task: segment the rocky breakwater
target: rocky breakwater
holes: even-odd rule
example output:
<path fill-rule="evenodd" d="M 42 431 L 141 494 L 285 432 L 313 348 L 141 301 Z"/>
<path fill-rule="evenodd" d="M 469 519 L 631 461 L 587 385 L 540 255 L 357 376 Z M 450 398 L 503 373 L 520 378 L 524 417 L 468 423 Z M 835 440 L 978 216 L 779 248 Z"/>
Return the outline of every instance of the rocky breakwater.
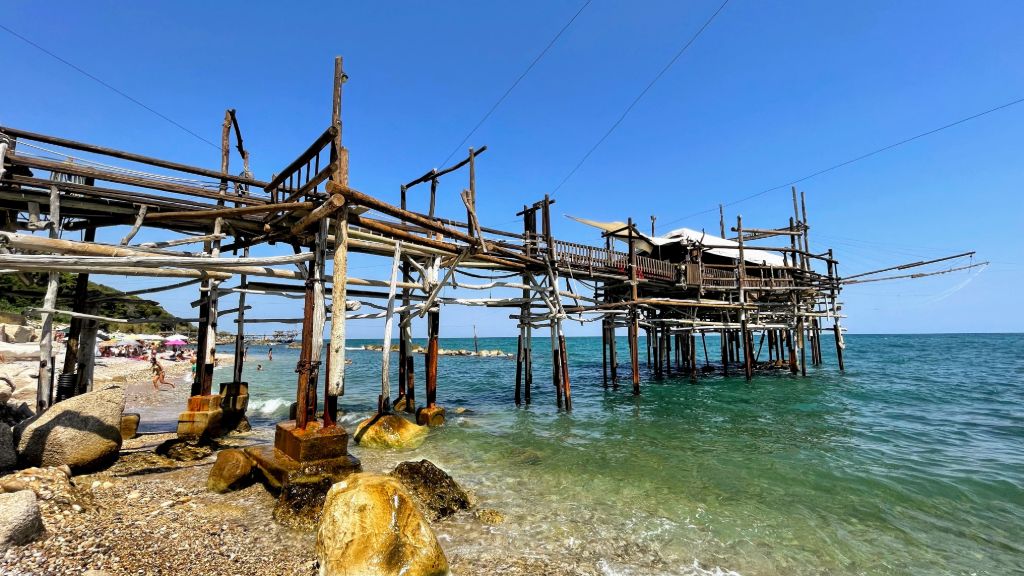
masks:
<path fill-rule="evenodd" d="M 464 349 L 452 349 L 438 348 L 438 354 L 442 356 L 471 356 L 480 357 L 511 358 L 515 355 L 499 350 L 481 350 L 477 351 Z M 383 351 L 383 345 L 369 344 L 362 347 L 364 350 L 379 351 Z M 420 345 L 414 345 L 412 349 L 412 353 L 421 354 L 426 354 L 426 349 Z M 400 347 L 396 344 L 391 345 L 391 352 L 398 352 Z"/>

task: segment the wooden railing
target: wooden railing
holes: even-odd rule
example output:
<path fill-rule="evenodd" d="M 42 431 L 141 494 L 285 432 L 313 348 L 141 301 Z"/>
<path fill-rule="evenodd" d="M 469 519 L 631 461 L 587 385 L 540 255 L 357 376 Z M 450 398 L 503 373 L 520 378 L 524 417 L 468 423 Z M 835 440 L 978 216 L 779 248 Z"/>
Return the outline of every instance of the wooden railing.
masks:
<path fill-rule="evenodd" d="M 693 263 L 685 264 L 687 285 L 694 287 L 700 286 L 704 288 L 735 289 L 739 286 L 736 267 L 726 265 L 713 265 Z M 744 280 L 743 287 L 750 289 L 759 289 L 783 287 L 792 287 L 794 283 L 793 278 L 783 272 L 774 270 L 769 267 L 753 266 L 747 266 L 747 276 Z"/>
<path fill-rule="evenodd" d="M 334 126 L 330 126 L 298 157 L 289 164 L 282 172 L 278 174 L 263 188 L 268 192 L 273 203 L 284 202 L 293 202 L 304 196 L 309 196 L 316 192 L 316 188 L 330 177 L 336 167 L 333 157 L 322 162 L 321 157 L 324 151 L 330 150 L 338 131 Z"/>
<path fill-rule="evenodd" d="M 559 240 L 553 240 L 553 244 L 555 260 L 560 264 L 589 271 L 599 271 L 627 273 L 628 254 L 605 248 L 596 247 Z M 677 276 L 677 266 L 669 262 L 644 256 L 636 256 L 637 274 L 639 278 L 652 278 L 670 281 L 675 281 Z"/>

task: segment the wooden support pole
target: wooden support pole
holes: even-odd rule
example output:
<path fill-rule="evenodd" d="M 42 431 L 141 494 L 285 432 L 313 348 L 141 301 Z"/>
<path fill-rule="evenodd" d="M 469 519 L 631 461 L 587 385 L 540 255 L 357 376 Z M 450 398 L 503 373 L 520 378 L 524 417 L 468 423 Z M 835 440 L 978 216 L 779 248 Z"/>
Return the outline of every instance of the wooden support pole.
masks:
<path fill-rule="evenodd" d="M 564 406 L 567 411 L 572 411 L 572 406 L 571 389 L 568 362 L 566 340 L 561 327 L 561 320 L 557 321 L 558 327 L 559 353 L 560 366 L 562 371 L 561 378 L 563 388 Z"/>
<path fill-rule="evenodd" d="M 799 370 L 798 368 L 794 345 L 794 331 L 788 328 L 785 332 L 789 361 L 790 370 L 792 374 L 797 374 Z"/>
<path fill-rule="evenodd" d="M 328 372 L 325 384 L 325 406 L 323 423 L 325 428 L 336 426 L 337 420 L 337 399 L 345 392 L 346 354 L 346 328 L 347 286 L 348 280 L 347 269 L 349 242 L 349 207 L 345 205 L 334 215 L 334 250 L 333 265 L 331 336 L 329 347 Z M 342 122 L 341 117 L 342 89 L 345 79 L 342 57 L 335 57 L 335 62 L 332 89 L 332 127 L 336 128 L 330 158 L 335 167 L 335 172 L 331 176 L 331 181 L 347 187 L 349 175 L 348 154 L 342 143 Z"/>
<path fill-rule="evenodd" d="M 729 371 L 730 341 L 729 342 L 728 333 L 726 329 L 722 329 L 720 332 L 720 351 L 723 368 L 723 375 L 728 377 Z"/>
<path fill-rule="evenodd" d="M 53 312 L 45 312 L 42 316 L 40 343 L 39 368 L 37 384 L 36 413 L 40 414 L 48 409 L 53 403 L 53 380 L 54 376 L 53 337 Z M 60 194 L 56 185 L 50 187 L 50 209 L 49 238 L 54 239 L 58 238 L 61 230 L 60 201 Z M 59 285 L 59 272 L 49 272 L 43 303 L 45 309 L 51 310 L 55 307 Z"/>
<path fill-rule="evenodd" d="M 391 413 L 390 364 L 392 328 L 395 305 L 395 297 L 397 289 L 398 273 L 401 260 L 401 244 L 396 242 L 390 278 L 390 286 L 387 304 L 382 351 L 381 392 L 378 402 L 378 414 Z"/>
<path fill-rule="evenodd" d="M 66 344 L 63 373 L 75 373 L 77 369 L 82 329 L 85 322 L 80 318 L 71 318 Z M 84 313 L 88 305 L 88 291 L 89 273 L 82 272 L 77 274 L 73 305 L 73 311 Z M 84 242 L 93 242 L 95 238 L 95 228 L 88 228 L 84 231 L 83 238 Z M 76 394 L 81 393 L 85 390 L 76 388 Z"/>
<path fill-rule="evenodd" d="M 310 281 L 312 285 L 313 310 L 310 321 L 311 333 L 309 360 L 307 365 L 308 373 L 307 387 L 309 391 L 307 397 L 309 413 L 307 423 L 316 419 L 317 393 L 324 343 L 324 331 L 326 324 L 326 308 L 324 292 L 324 277 L 325 273 L 328 227 L 329 222 L 325 219 L 319 223 L 318 232 L 313 243 L 310 247 L 316 254 L 316 259 L 311 263 L 310 272 Z"/>
<path fill-rule="evenodd" d="M 833 260 L 832 249 L 828 249 L 828 255 L 829 259 L 828 266 L 828 276 L 830 287 L 830 297 L 833 316 L 833 330 L 835 341 L 837 359 L 840 371 L 845 371 L 843 352 L 845 346 L 841 331 L 838 306 L 836 288 L 839 279 L 838 272 L 838 264 Z"/>
<path fill-rule="evenodd" d="M 433 310 L 427 314 L 428 332 L 428 346 L 426 356 L 426 407 L 431 408 L 436 405 L 436 397 L 438 366 L 439 332 L 439 311 Z"/>
<path fill-rule="evenodd" d="M 95 362 L 95 353 L 98 328 L 98 321 L 94 319 L 83 319 L 82 327 L 79 342 L 79 350 L 77 364 L 77 373 L 76 390 L 81 393 L 93 391 L 93 378 Z"/>
<path fill-rule="evenodd" d="M 708 355 L 708 349 L 707 345 L 705 332 L 701 331 L 702 348 L 705 360 L 705 367 L 709 367 L 710 363 Z M 696 353 L 694 350 L 694 356 Z"/>
<path fill-rule="evenodd" d="M 664 341 L 665 351 L 665 367 L 667 375 L 671 376 L 673 359 L 672 344 L 672 336 L 671 331 L 667 326 L 665 329 Z"/>
<path fill-rule="evenodd" d="M 560 351 L 558 343 L 558 331 L 557 329 L 558 321 L 553 319 L 550 324 L 550 336 L 552 360 L 552 381 L 556 394 L 556 405 L 560 410 L 563 406 L 563 388 L 561 380 L 561 376 L 562 372 L 560 358 Z"/>
<path fill-rule="evenodd" d="M 517 407 L 522 405 L 523 364 L 524 338 L 525 325 L 520 325 L 519 330 L 520 332 L 517 339 L 516 366 L 516 372 L 514 394 L 514 402 Z"/>
<path fill-rule="evenodd" d="M 239 287 L 243 290 L 239 292 L 237 320 L 233 373 L 232 382 L 237 383 L 242 382 L 246 347 L 245 342 L 245 332 L 244 327 L 245 323 L 246 297 L 246 290 L 248 286 L 247 275 L 241 275 Z M 248 257 L 249 253 L 249 247 L 243 248 L 243 257 Z"/>
<path fill-rule="evenodd" d="M 629 308 L 630 314 L 630 331 L 629 336 L 632 374 L 633 394 L 640 395 L 640 382 L 638 348 L 639 315 L 635 304 L 631 304 Z M 635 303 L 638 297 L 638 288 L 635 246 L 633 232 L 633 223 L 630 217 L 627 223 L 628 233 L 627 237 L 628 245 L 628 268 L 631 297 L 631 301 Z"/>
<path fill-rule="evenodd" d="M 698 377 L 699 371 L 697 366 L 696 353 L 696 338 L 695 334 L 692 330 L 689 335 L 690 345 L 690 377 L 692 382 L 694 383 L 698 382 L 699 376 Z"/>
<path fill-rule="evenodd" d="M 298 374 L 296 398 L 295 427 L 304 430 L 315 416 L 316 398 L 316 381 L 311 379 L 311 366 L 313 342 L 315 295 L 314 284 L 315 264 L 310 262 L 308 275 L 305 286 L 304 310 L 301 334 L 301 345 L 299 359 L 295 369 Z"/>
<path fill-rule="evenodd" d="M 742 343 L 743 347 L 744 369 L 745 378 L 748 382 L 752 379 L 753 369 L 753 356 L 751 337 L 748 326 L 747 312 L 745 308 L 741 308 L 739 312 L 740 318 Z M 746 303 L 746 286 L 747 278 L 742 227 L 742 216 L 738 214 L 737 218 L 738 240 L 738 286 L 739 302 L 743 307 Z"/>

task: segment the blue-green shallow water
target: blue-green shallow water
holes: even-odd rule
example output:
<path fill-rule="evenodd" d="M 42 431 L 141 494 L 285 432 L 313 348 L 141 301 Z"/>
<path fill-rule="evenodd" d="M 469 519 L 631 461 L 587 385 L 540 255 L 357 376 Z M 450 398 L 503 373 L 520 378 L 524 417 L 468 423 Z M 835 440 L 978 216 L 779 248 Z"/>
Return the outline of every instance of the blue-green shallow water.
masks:
<path fill-rule="evenodd" d="M 410 458 L 429 458 L 476 491 L 485 506 L 502 510 L 509 520 L 484 534 L 459 534 L 459 526 L 444 528 L 463 553 L 575 558 L 582 572 L 639 574 L 701 572 L 692 564 L 749 574 L 1024 574 L 1024 335 L 848 336 L 845 374 L 838 372 L 829 339 L 823 368 L 809 368 L 807 379 L 780 372 L 759 375 L 750 385 L 741 378 L 705 377 L 695 386 L 687 378 L 652 379 L 645 371 L 641 397 L 631 395 L 626 366 L 620 368 L 624 384 L 616 390 L 602 388 L 600 338 L 569 338 L 574 410 L 570 415 L 555 410 L 547 339 L 535 339 L 535 388 L 532 407 L 517 410 L 512 403 L 515 360 L 445 356 L 440 359 L 439 402 L 449 409 L 449 424 L 433 431 L 426 444 L 412 453 L 390 454 L 352 448 L 368 468 Z M 245 375 L 251 386 L 250 417 L 265 425 L 285 417 L 287 403 L 294 398 L 296 351 L 276 346 L 274 362 L 265 361 L 265 347 L 251 347 Z M 380 376 L 380 352 L 352 350 L 343 407 L 348 428 L 375 408 Z M 480 339 L 481 348 L 515 351 L 516 339 Z M 471 339 L 443 339 L 443 348 L 473 348 Z M 423 356 L 417 356 L 417 389 L 422 401 Z M 711 339 L 709 357 L 717 359 L 717 339 Z M 455 416 L 457 406 L 472 410 Z M 620 357 L 627 358 L 624 337 Z"/>

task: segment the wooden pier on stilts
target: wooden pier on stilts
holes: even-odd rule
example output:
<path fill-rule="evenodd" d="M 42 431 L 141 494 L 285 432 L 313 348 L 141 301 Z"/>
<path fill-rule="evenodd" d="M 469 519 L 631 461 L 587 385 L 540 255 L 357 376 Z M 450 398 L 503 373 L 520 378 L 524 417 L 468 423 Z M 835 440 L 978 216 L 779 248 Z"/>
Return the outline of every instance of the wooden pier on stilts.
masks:
<path fill-rule="evenodd" d="M 487 195 L 477 189 L 476 175 L 486 147 L 468 150 L 466 158 L 401 185 L 398 206 L 349 184 L 347 151 L 342 142 L 342 87 L 346 78 L 340 57 L 335 62 L 331 121 L 307 148 L 267 181 L 249 173 L 250 156 L 234 109 L 224 113 L 219 169 L 208 169 L 11 127 L 0 127 L 0 274 L 48 273 L 46 298 L 35 312 L 43 318 L 37 410 L 46 410 L 54 401 L 53 343 L 46 335 L 55 315 L 73 318 L 64 373 L 75 373 L 78 393 L 91 388 L 96 319 L 127 324 L 143 320 L 97 318 L 83 288 L 92 276 L 125 275 L 166 278 L 171 284 L 134 293 L 153 293 L 189 285 L 197 287 L 196 313 L 199 330 L 198 369 L 177 430 L 182 437 L 212 437 L 243 425 L 249 392 L 240 363 L 247 324 L 272 321 L 302 323 L 294 417 L 278 426 L 273 452 L 261 455 L 283 482 L 312 461 L 328 475 L 346 473 L 359 466 L 346 452 L 348 434 L 337 422 L 339 403 L 346 390 L 345 323 L 374 317 L 386 320 L 378 416 L 410 413 L 420 425 L 441 426 L 446 414 L 439 397 L 440 310 L 447 306 L 507 307 L 518 328 L 516 374 L 510 376 L 510 402 L 528 407 L 544 397 L 566 412 L 573 409 L 571 358 L 564 331 L 565 322 L 600 322 L 602 341 L 602 385 L 614 393 L 623 382 L 617 337 L 626 333 L 631 394 L 642 394 L 640 334 L 645 332 L 649 372 L 656 378 L 683 377 L 694 383 L 711 371 L 753 379 L 762 370 L 788 370 L 801 375 L 824 362 L 823 334 L 832 331 L 838 369 L 844 369 L 841 289 L 863 275 L 842 279 L 833 250 L 811 250 L 806 195 L 793 188 L 793 213 L 781 227 L 751 227 L 741 215 L 727 232 L 723 210 L 719 236 L 684 227 L 658 235 L 641 233 L 631 217 L 623 221 L 574 220 L 597 229 L 594 246 L 557 239 L 551 212 L 555 200 L 546 196 L 523 206 L 521 233 L 491 228 L 480 221 L 476 207 Z M 212 391 L 218 318 L 233 316 L 237 332 L 233 378 Z M 246 304 L 246 294 L 286 296 L 303 300 L 302 316 L 292 319 L 263 319 Z M 466 178 L 460 198 L 466 209 L 464 221 L 435 214 L 440 179 Z M 390 275 L 380 280 L 349 275 L 348 253 L 370 254 L 390 260 Z M 417 393 L 411 326 L 423 321 L 428 335 L 422 393 Z M 537 347 L 534 330 L 549 330 L 552 390 L 534 383 L 548 377 L 534 370 Z M 57 275 L 78 274 L 78 289 L 69 310 L 56 306 Z M 139 229 L 161 229 L 177 236 L 165 242 L 132 242 Z M 130 228 L 120 243 L 97 243 L 96 231 L 115 226 Z M 505 291 L 508 296 L 469 298 L 444 295 L 452 287 L 475 292 Z M 390 340 L 398 337 L 398 382 L 389 381 Z M 426 213 L 411 210 L 411 198 L 429 186 Z M 237 175 L 231 171 L 232 141 L 243 166 Z M 278 246 L 279 255 L 251 256 L 257 245 L 263 255 Z M 330 325 L 330 343 L 323 357 L 324 332 Z M 236 295 L 237 307 L 229 309 L 221 302 Z M 719 342 L 718 353 L 709 353 L 708 339 Z M 322 371 L 326 376 L 322 394 L 317 385 Z M 890 268 L 903 269 L 949 258 Z"/>

